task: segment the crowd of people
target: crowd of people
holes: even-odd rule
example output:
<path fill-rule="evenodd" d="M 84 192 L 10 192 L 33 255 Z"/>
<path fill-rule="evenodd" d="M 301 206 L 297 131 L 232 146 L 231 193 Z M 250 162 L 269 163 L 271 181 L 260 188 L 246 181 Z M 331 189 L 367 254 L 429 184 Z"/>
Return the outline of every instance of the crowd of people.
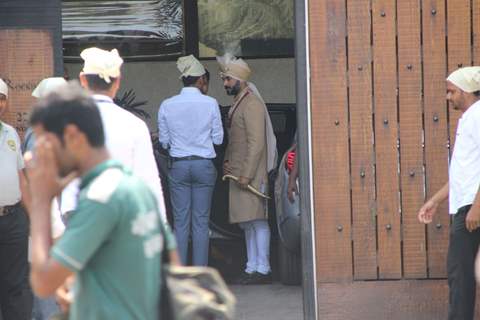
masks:
<path fill-rule="evenodd" d="M 81 53 L 84 65 L 77 82 L 68 82 L 61 78 L 48 78 L 40 82 L 32 94 L 36 101 L 32 108 L 30 123 L 23 142 L 13 127 L 0 120 L 0 275 L 0 320 L 44 320 L 55 314 L 68 314 L 68 319 L 158 319 L 161 291 L 163 255 L 167 254 L 170 265 L 208 266 L 209 252 L 209 221 L 213 191 L 218 172 L 212 162 L 216 155 L 214 146 L 222 143 L 228 133 L 228 142 L 221 175 L 229 179 L 229 221 L 244 230 L 247 259 L 244 271 L 236 280 L 239 285 L 272 283 L 270 261 L 270 233 L 267 208 L 268 174 L 277 164 L 276 140 L 265 103 L 255 85 L 248 81 L 252 71 L 245 61 L 229 55 L 217 58 L 225 91 L 233 100 L 228 115 L 225 134 L 217 100 L 208 96 L 210 72 L 192 55 L 179 58 L 177 64 L 183 86 L 180 93 L 163 101 L 158 112 L 159 143 L 168 153 L 168 184 L 173 214 L 173 233 L 167 221 L 164 197 L 148 128 L 143 121 L 115 104 L 113 99 L 120 88 L 122 60 L 117 51 L 88 48 Z M 480 242 L 480 91 L 480 67 L 465 67 L 451 73 L 447 79 L 447 99 L 455 109 L 461 111 L 447 182 L 418 212 L 421 223 L 431 223 L 440 203 L 448 198 L 453 219 L 447 260 L 450 294 L 448 319 L 473 319 L 476 293 L 475 262 Z M 0 119 L 8 109 L 9 87 L 0 78 Z M 298 165 L 295 160 L 287 195 L 292 201 L 297 190 Z"/>
<path fill-rule="evenodd" d="M 158 319 L 162 277 L 162 252 L 167 250 L 169 264 L 207 266 L 209 253 L 209 220 L 212 196 L 217 174 L 212 161 L 216 156 L 214 146 L 223 143 L 224 135 L 219 106 L 216 100 L 208 95 L 210 72 L 192 55 L 179 58 L 177 64 L 183 86 L 179 94 L 163 101 L 158 111 L 159 143 L 168 153 L 168 184 L 174 220 L 172 232 L 166 218 L 165 201 L 148 128 L 142 120 L 115 104 L 113 100 L 121 85 L 123 61 L 116 50 L 109 51 L 89 47 L 80 54 L 84 64 L 78 81 L 69 82 L 59 77 L 43 79 L 32 93 L 36 100 L 32 108 L 30 124 L 22 143 L 13 126 L 0 121 L 0 304 L 1 320 L 43 320 L 55 315 L 68 314 L 68 319 Z M 269 259 L 270 233 L 267 217 L 268 172 L 276 166 L 276 143 L 270 119 L 264 102 L 256 87 L 248 81 L 251 71 L 247 63 L 232 56 L 218 58 L 225 91 L 234 99 L 228 118 L 228 145 L 222 173 L 230 177 L 229 216 L 231 223 L 238 223 L 245 233 L 247 256 L 245 272 L 235 281 L 240 284 L 264 284 L 272 281 Z M 9 87 L 0 78 L 0 120 L 8 108 Z M 192 257 L 188 256 L 190 244 Z"/>

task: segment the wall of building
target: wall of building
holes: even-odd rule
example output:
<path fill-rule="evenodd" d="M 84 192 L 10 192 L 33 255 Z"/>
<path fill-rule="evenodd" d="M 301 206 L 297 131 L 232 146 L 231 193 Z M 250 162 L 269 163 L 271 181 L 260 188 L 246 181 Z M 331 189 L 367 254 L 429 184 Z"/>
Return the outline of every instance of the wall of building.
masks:
<path fill-rule="evenodd" d="M 151 119 L 146 120 L 151 130 L 155 130 L 158 107 L 165 98 L 177 94 L 182 86 L 175 61 L 166 62 L 126 62 L 123 68 L 123 76 L 120 94 L 130 89 L 134 90 L 138 101 L 149 100 L 144 110 L 151 114 Z M 246 60 L 253 71 L 251 81 L 256 84 L 265 101 L 269 103 L 295 103 L 295 60 L 291 57 L 281 59 L 258 59 Z M 209 94 L 217 99 L 220 105 L 227 105 L 231 104 L 231 98 L 226 95 L 219 77 L 219 69 L 215 59 L 202 61 L 211 74 L 211 80 Z M 82 67 L 82 63 L 66 63 L 65 66 L 71 78 L 76 78 Z"/>

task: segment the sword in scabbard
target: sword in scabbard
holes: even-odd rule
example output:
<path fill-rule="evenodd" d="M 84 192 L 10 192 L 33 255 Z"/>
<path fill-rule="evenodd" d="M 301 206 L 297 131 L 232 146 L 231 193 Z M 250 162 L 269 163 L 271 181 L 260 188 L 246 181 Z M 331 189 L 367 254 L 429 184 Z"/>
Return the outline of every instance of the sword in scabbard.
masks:
<path fill-rule="evenodd" d="M 248 184 L 247 189 L 251 192 L 260 197 L 266 199 L 272 199 L 267 195 L 266 195 L 255 188 L 252 185 Z M 226 179 L 230 179 L 238 182 L 239 178 L 235 176 L 227 174 L 222 177 L 222 180 L 225 181 Z"/>

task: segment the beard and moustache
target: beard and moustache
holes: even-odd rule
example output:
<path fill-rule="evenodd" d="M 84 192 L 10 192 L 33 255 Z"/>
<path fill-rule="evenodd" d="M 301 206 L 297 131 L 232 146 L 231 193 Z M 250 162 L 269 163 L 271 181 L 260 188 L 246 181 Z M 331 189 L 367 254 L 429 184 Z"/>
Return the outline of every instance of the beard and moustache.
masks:
<path fill-rule="evenodd" d="M 230 87 L 228 86 L 224 86 L 224 87 L 226 91 L 227 95 L 232 96 L 236 96 L 240 91 L 240 82 L 241 81 L 237 80 L 234 86 Z"/>

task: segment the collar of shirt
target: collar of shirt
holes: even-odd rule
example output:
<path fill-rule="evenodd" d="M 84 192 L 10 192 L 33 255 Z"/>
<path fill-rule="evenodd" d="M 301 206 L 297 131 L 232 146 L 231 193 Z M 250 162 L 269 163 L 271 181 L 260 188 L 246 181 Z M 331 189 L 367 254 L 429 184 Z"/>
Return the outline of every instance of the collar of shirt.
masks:
<path fill-rule="evenodd" d="M 97 165 L 86 173 L 81 179 L 80 188 L 81 189 L 82 189 L 88 185 L 94 179 L 107 169 L 115 167 L 122 168 L 124 168 L 123 167 L 120 162 L 117 161 L 112 159 L 109 159 Z"/>
<path fill-rule="evenodd" d="M 181 95 L 190 94 L 202 94 L 200 90 L 198 88 L 194 87 L 183 87 L 180 93 Z"/>
<path fill-rule="evenodd" d="M 463 113 L 460 118 L 461 120 L 466 118 L 469 117 L 470 114 L 473 113 L 473 110 L 479 107 L 480 107 L 480 99 L 473 104 L 464 112 Z"/>
<path fill-rule="evenodd" d="M 110 103 L 114 103 L 113 100 L 113 99 L 108 96 L 100 94 L 95 94 L 91 96 L 97 103 L 100 102 Z"/>

